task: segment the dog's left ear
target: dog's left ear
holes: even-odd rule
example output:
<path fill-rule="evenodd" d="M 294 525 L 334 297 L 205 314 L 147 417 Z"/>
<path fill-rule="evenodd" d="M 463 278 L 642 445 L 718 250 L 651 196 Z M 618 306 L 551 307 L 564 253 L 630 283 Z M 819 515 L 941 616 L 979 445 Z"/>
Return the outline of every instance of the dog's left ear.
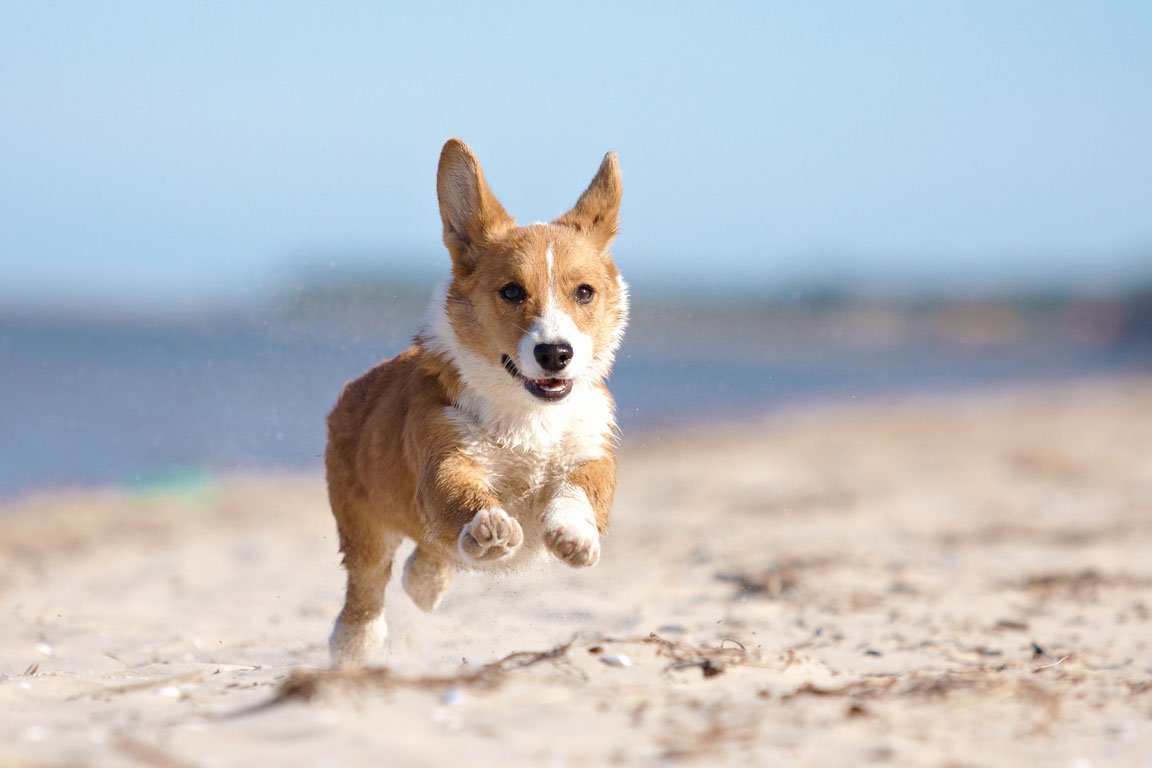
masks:
<path fill-rule="evenodd" d="M 607 152 L 594 178 L 571 210 L 558 219 L 554 223 L 574 228 L 589 237 L 600 250 L 606 250 L 617 234 L 622 193 L 622 183 L 616 153 Z"/>

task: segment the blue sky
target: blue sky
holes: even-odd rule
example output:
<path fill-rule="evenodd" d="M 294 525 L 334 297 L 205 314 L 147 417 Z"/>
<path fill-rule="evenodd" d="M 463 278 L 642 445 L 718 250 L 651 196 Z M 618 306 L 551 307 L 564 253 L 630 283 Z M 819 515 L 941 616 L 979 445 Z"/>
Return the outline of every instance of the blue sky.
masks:
<path fill-rule="evenodd" d="M 1127 278 L 1152 259 L 1152 2 L 913 2 L 855 3 L 522 3 L 187 3 L 5 3 L 0 26 L 0 303 L 168 306 L 255 296 L 308 254 L 346 266 L 373 258 L 396 274 L 444 269 L 433 177 L 443 139 L 459 135 L 476 150 L 498 195 L 521 222 L 554 218 L 573 202 L 608 148 L 619 152 L 626 188 L 618 262 L 641 280 L 773 285 L 838 276 L 865 282 Z"/>

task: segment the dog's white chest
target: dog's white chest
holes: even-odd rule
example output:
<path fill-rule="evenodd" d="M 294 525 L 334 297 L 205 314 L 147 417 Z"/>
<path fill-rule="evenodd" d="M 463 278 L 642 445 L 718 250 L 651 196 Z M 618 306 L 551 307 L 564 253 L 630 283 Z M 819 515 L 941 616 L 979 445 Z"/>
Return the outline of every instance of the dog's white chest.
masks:
<path fill-rule="evenodd" d="M 611 403 L 603 392 L 593 387 L 574 392 L 565 403 L 540 407 L 518 420 L 493 420 L 460 407 L 451 407 L 451 417 L 460 430 L 465 452 L 484 468 L 489 484 L 508 512 L 527 524 L 533 523 L 568 474 L 588 461 L 603 456 L 612 438 L 614 422 Z"/>
<path fill-rule="evenodd" d="M 546 452 L 529 452 L 522 449 L 511 449 L 493 444 L 476 446 L 473 454 L 485 468 L 494 491 L 508 512 L 519 518 L 540 510 L 557 486 L 564 480 L 572 465 L 569 461 L 565 461 L 563 449 Z"/>

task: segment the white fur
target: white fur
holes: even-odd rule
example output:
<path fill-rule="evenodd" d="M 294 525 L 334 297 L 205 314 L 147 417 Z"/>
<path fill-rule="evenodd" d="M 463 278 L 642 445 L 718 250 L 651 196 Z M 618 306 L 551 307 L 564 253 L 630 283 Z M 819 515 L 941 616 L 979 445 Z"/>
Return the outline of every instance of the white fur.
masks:
<path fill-rule="evenodd" d="M 556 556 L 572 565 L 583 567 L 594 565 L 598 561 L 600 552 L 599 531 L 595 522 L 595 513 L 584 490 L 578 486 L 564 481 L 546 507 L 542 517 L 544 540 Z"/>
<path fill-rule="evenodd" d="M 611 369 L 629 320 L 630 306 L 630 298 L 629 287 L 622 276 L 617 275 L 617 282 L 619 293 L 619 306 L 621 315 L 620 320 L 612 329 L 609 343 L 596 362 L 597 366 L 596 374 L 601 378 L 606 377 Z"/>
<path fill-rule="evenodd" d="M 387 627 L 384 615 L 382 614 L 373 620 L 362 624 L 346 624 L 338 619 L 329 640 L 329 646 L 331 658 L 336 666 L 360 666 L 366 663 L 383 644 L 387 637 Z"/>
<path fill-rule="evenodd" d="M 580 487 L 565 481 L 558 489 L 545 510 L 543 517 L 546 528 L 565 527 L 581 528 L 585 526 L 590 526 L 595 530 L 595 514 L 585 491 Z"/>

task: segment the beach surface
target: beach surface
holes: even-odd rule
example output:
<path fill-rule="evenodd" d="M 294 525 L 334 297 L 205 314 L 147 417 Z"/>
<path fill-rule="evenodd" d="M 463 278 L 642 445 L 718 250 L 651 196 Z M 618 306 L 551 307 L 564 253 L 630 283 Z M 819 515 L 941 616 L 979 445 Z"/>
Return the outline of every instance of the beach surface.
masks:
<path fill-rule="evenodd" d="M 1131 377 L 973 394 L 807 406 L 728 425 L 624 435 L 613 527 L 596 568 L 576 572 L 554 562 L 510 578 L 460 573 L 437 614 L 420 614 L 393 579 L 387 604 L 391 635 L 374 668 L 357 673 L 327 671 L 326 638 L 342 598 L 343 577 L 321 475 L 250 474 L 144 491 L 84 490 L 25 496 L 0 511 L 0 765 L 300 766 L 719 765 L 1152 766 L 1152 382 Z"/>

